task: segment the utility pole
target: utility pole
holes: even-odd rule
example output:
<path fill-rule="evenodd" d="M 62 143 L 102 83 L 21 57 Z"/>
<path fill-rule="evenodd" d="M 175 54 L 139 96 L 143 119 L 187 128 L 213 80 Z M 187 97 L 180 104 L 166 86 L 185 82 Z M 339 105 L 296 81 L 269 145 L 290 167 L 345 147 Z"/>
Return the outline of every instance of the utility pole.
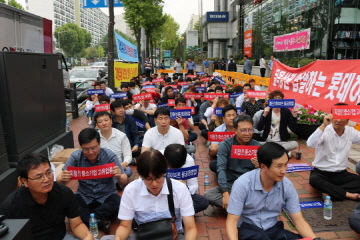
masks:
<path fill-rule="evenodd" d="M 115 26 L 114 17 L 114 1 L 109 1 L 109 16 L 108 35 L 108 86 L 112 89 L 116 88 L 115 87 L 114 82 L 114 24 Z"/>
<path fill-rule="evenodd" d="M 200 34 L 200 53 L 201 59 L 203 62 L 203 28 L 202 24 L 203 18 L 203 2 L 204 1 L 200 0 L 200 16 L 199 20 Z"/>

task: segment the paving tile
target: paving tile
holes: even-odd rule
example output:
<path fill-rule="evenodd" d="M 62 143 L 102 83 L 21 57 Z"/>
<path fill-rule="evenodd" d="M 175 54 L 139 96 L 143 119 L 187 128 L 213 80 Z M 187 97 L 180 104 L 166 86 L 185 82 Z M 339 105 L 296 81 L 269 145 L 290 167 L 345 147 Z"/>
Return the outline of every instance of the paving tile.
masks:
<path fill-rule="evenodd" d="M 208 229 L 209 239 L 210 240 L 221 240 L 222 238 L 221 232 L 220 229 Z"/>

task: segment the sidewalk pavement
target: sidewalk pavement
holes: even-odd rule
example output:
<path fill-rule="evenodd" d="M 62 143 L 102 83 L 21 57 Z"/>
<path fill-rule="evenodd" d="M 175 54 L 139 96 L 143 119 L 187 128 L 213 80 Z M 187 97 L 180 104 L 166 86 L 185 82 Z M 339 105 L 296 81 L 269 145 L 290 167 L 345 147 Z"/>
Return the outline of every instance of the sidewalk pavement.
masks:
<path fill-rule="evenodd" d="M 227 214 L 225 210 L 210 206 L 207 210 L 196 214 L 195 217 L 198 233 L 197 240 L 227 240 L 226 231 L 226 218 Z M 201 137 L 199 129 L 196 127 L 196 132 L 199 136 L 195 143 L 196 149 L 195 158 L 195 162 L 200 168 L 198 180 L 199 182 L 199 192 L 202 196 L 207 189 L 217 186 L 217 183 L 215 175 L 209 168 L 209 161 L 208 149 L 205 145 L 206 143 L 205 139 Z M 318 191 L 310 186 L 308 181 L 310 172 L 295 172 L 291 173 L 287 173 L 286 177 L 291 180 L 300 197 L 298 198 L 319 197 L 322 196 Z M 354 231 L 338 231 L 336 232 L 324 232 L 316 233 L 317 237 L 321 237 L 323 239 L 353 240 L 360 239 L 360 235 L 355 233 Z M 70 128 L 73 132 L 74 136 L 74 143 L 75 147 L 80 147 L 78 143 L 77 136 L 82 129 L 88 127 L 88 121 L 86 115 L 82 115 L 77 119 L 70 121 Z M 307 147 L 305 142 L 300 139 L 299 144 L 302 150 L 302 160 L 295 160 L 294 153 L 289 163 L 307 163 L 311 164 L 314 158 L 315 149 Z M 360 146 L 354 145 L 350 152 L 349 166 L 353 169 L 355 167 L 354 163 L 360 159 Z M 293 231 L 294 228 L 284 213 L 279 215 L 279 219 L 284 222 L 285 228 Z M 112 222 L 110 230 L 110 234 L 114 235 L 120 221 L 117 219 Z M 77 189 L 77 181 L 70 181 L 67 185 L 75 192 Z M 205 175 L 208 175 L 211 182 L 210 186 L 205 188 L 204 183 L 204 179 Z M 131 181 L 139 177 L 135 167 L 131 166 L 134 173 L 130 178 Z M 123 194 L 119 191 L 119 195 Z"/>

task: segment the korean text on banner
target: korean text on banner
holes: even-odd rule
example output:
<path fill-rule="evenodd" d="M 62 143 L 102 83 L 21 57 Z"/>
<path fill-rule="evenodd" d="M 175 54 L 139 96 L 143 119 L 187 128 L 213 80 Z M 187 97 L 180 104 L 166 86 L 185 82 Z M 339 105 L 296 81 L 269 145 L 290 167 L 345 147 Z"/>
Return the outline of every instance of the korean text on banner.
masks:
<path fill-rule="evenodd" d="M 334 120 L 335 119 L 359 119 L 360 113 L 360 106 L 358 105 L 354 106 L 350 106 L 339 105 L 332 107 L 332 112 Z"/>
<path fill-rule="evenodd" d="M 217 97 L 223 97 L 224 99 L 228 99 L 230 98 L 230 94 L 228 93 L 223 94 L 221 93 L 204 93 L 204 100 L 212 100 Z"/>
<path fill-rule="evenodd" d="M 175 108 L 178 109 L 190 109 L 191 110 L 191 114 L 195 114 L 195 107 L 184 107 L 180 108 Z"/>
<path fill-rule="evenodd" d="M 168 99 L 168 106 L 175 106 L 175 99 Z"/>
<path fill-rule="evenodd" d="M 136 63 L 131 64 L 129 63 L 114 62 L 114 71 L 115 87 L 119 87 L 120 86 L 122 82 L 130 82 L 130 79 L 138 75 L 138 64 Z"/>
<path fill-rule="evenodd" d="M 189 99 L 193 98 L 196 99 L 200 99 L 202 98 L 202 94 L 198 93 L 184 93 L 184 97 L 185 99 Z"/>
<path fill-rule="evenodd" d="M 247 90 L 246 93 L 247 97 L 265 97 L 267 96 L 267 92 L 265 91 L 259 91 Z"/>
<path fill-rule="evenodd" d="M 113 172 L 113 168 L 115 165 L 115 163 L 110 163 L 108 164 L 91 167 L 75 167 L 67 166 L 67 171 L 69 171 L 71 175 L 71 179 L 74 180 L 92 179 L 103 178 L 113 177 L 114 176 Z"/>
<path fill-rule="evenodd" d="M 252 57 L 252 34 L 253 20 L 253 16 L 251 13 L 249 16 L 244 19 L 244 26 L 245 24 L 244 31 L 244 54 L 248 56 L 248 57 Z"/>
<path fill-rule="evenodd" d="M 221 142 L 226 139 L 229 138 L 233 137 L 235 134 L 235 132 L 208 132 L 208 140 L 212 142 Z"/>
<path fill-rule="evenodd" d="M 105 93 L 103 89 L 91 89 L 87 90 L 88 95 L 92 95 L 97 94 L 101 95 Z"/>
<path fill-rule="evenodd" d="M 295 105 L 295 100 L 293 99 L 269 99 L 268 102 L 268 107 L 275 108 L 293 108 Z"/>
<path fill-rule="evenodd" d="M 269 92 L 276 90 L 280 90 L 284 93 L 285 97 L 290 97 L 295 99 L 296 103 L 304 105 L 309 104 L 313 107 L 329 113 L 334 104 L 340 102 L 348 103 L 350 105 L 356 105 L 360 100 L 360 68 L 358 67 L 360 64 L 360 60 L 318 60 L 301 68 L 292 68 L 277 61 L 274 61 L 271 77 L 271 82 L 269 88 Z"/>
<path fill-rule="evenodd" d="M 199 168 L 199 164 L 195 166 L 188 167 L 186 168 L 172 169 L 168 169 L 166 175 L 166 177 L 171 178 L 177 180 L 185 180 L 193 178 L 198 177 Z"/>
<path fill-rule="evenodd" d="M 154 83 L 164 82 L 164 79 L 162 78 L 156 78 L 158 79 L 154 79 L 153 78 L 152 83 Z"/>
<path fill-rule="evenodd" d="M 110 104 L 101 104 L 99 105 L 95 105 L 95 112 L 99 112 L 106 111 L 110 110 Z"/>
<path fill-rule="evenodd" d="M 115 93 L 110 95 L 110 98 L 123 98 L 127 97 L 127 93 L 126 92 L 123 92 L 119 93 Z"/>
<path fill-rule="evenodd" d="M 296 32 L 274 37 L 274 47 L 273 45 L 274 52 L 289 51 L 300 50 L 309 49 L 310 47 L 310 36 L 311 28 L 308 28 L 308 29 L 301 31 Z"/>
<path fill-rule="evenodd" d="M 144 94 L 139 94 L 132 96 L 132 100 L 135 102 L 137 102 L 143 100 L 149 100 L 153 99 L 152 94 L 150 93 L 142 93 Z"/>
<path fill-rule="evenodd" d="M 126 40 L 117 33 L 115 31 L 114 35 L 116 39 L 116 43 L 118 55 L 118 58 L 124 60 L 131 62 L 138 62 L 138 52 L 137 47 Z"/>
<path fill-rule="evenodd" d="M 232 147 L 231 154 L 231 158 L 242 159 L 250 159 L 256 157 L 257 157 L 257 150 L 258 150 L 260 146 L 256 146 L 240 145 L 233 145 Z"/>
<path fill-rule="evenodd" d="M 191 118 L 191 109 L 173 109 L 171 110 L 170 111 L 170 119 L 175 119 L 179 116 L 181 116 L 183 118 Z"/>

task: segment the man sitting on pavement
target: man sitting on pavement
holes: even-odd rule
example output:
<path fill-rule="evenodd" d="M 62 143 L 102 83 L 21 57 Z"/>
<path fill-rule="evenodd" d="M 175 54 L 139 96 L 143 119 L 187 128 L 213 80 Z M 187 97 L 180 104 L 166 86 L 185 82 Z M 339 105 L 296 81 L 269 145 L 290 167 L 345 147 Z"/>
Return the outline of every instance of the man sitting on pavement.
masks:
<path fill-rule="evenodd" d="M 137 119 L 142 122 L 145 123 L 145 131 L 150 129 L 151 128 L 149 122 L 148 118 L 147 118 L 146 114 L 139 110 L 134 108 L 132 101 L 129 99 L 128 99 L 121 100 L 125 110 L 125 113 L 134 118 Z"/>
<path fill-rule="evenodd" d="M 219 207 L 227 208 L 233 183 L 238 177 L 247 172 L 256 168 L 253 162 L 256 162 L 256 158 L 251 159 L 251 161 L 247 159 L 239 159 L 231 158 L 231 150 L 233 145 L 261 146 L 261 144 L 255 140 L 252 139 L 253 127 L 253 122 L 251 117 L 247 115 L 241 115 L 233 118 L 233 125 L 236 129 L 235 136 L 227 139 L 220 143 L 219 145 L 217 157 L 217 164 L 218 184 L 220 185 L 209 190 L 205 193 L 205 197 L 209 200 L 210 204 Z"/>
<path fill-rule="evenodd" d="M 169 109 L 165 108 L 157 108 L 154 114 L 156 126 L 147 131 L 145 134 L 142 147 L 142 153 L 152 148 L 158 150 L 163 150 L 170 144 L 177 143 L 185 146 L 184 136 L 180 130 L 170 126 L 170 113 Z"/>
<path fill-rule="evenodd" d="M 105 81 L 100 81 L 99 84 L 100 84 L 100 88 L 104 90 L 105 94 L 105 95 L 109 96 L 114 93 L 112 89 L 108 87 L 107 86 Z"/>
<path fill-rule="evenodd" d="M 298 194 L 290 180 L 285 177 L 288 161 L 289 161 L 286 150 L 279 144 L 270 142 L 260 147 L 257 153 L 257 157 L 260 168 L 244 174 L 235 181 L 231 193 L 226 224 L 227 235 L 230 240 L 292 240 L 310 237 L 311 239 L 316 237 L 311 228 L 302 215 L 299 202 Z M 293 223 L 299 235 L 284 229 L 284 223 L 278 220 L 278 216 L 282 211 L 285 206 Z"/>
<path fill-rule="evenodd" d="M 95 120 L 97 124 L 97 127 L 101 130 L 99 131 L 100 137 L 100 147 L 110 149 L 114 153 L 115 153 L 119 160 L 122 167 L 123 167 L 125 173 L 129 178 L 132 174 L 132 171 L 129 165 L 132 161 L 132 157 L 130 144 L 126 134 L 112 127 L 112 118 L 110 113 L 106 112 L 101 112 L 97 115 Z"/>
<path fill-rule="evenodd" d="M 0 208 L 0 214 L 4 215 L 6 219 L 30 219 L 32 235 L 31 239 L 44 240 L 74 240 L 79 239 L 93 240 L 94 238 L 90 233 L 88 229 L 79 216 L 79 210 L 75 195 L 70 189 L 54 181 L 54 175 L 49 161 L 44 155 L 37 153 L 32 153 L 25 156 L 22 160 L 18 162 L 17 168 L 22 186 L 10 194 L 5 200 Z M 66 233 L 65 217 L 68 217 L 70 229 L 75 236 Z"/>
<path fill-rule="evenodd" d="M 93 179 L 79 180 L 79 186 L 76 195 L 80 210 L 80 214 L 81 218 L 85 224 L 89 224 L 90 213 L 94 213 L 96 218 L 99 219 L 99 228 L 107 234 L 109 233 L 110 220 L 116 216 L 120 205 L 120 196 L 117 194 L 115 184 L 112 178 L 115 177 L 120 185 L 125 185 L 128 181 L 127 177 L 116 155 L 111 150 L 100 147 L 100 135 L 95 129 L 85 128 L 79 134 L 78 139 L 81 149 L 72 153 L 62 170 L 63 170 L 57 177 L 57 181 L 64 184 L 71 180 L 71 173 L 67 169 L 68 166 L 77 167 L 92 167 L 99 166 L 111 163 L 116 163 L 112 170 L 113 177 Z"/>
<path fill-rule="evenodd" d="M 190 167 L 195 166 L 194 160 L 187 152 L 184 146 L 180 144 L 171 144 L 166 147 L 164 151 L 159 151 L 164 154 L 164 156 L 168 163 L 169 169 L 178 169 Z M 203 196 L 196 193 L 199 187 L 197 177 L 186 180 L 179 180 L 187 186 L 190 192 L 193 202 L 195 214 L 208 208 L 209 202 L 206 197 Z"/>
<path fill-rule="evenodd" d="M 312 164 L 314 168 L 311 173 L 309 181 L 311 186 L 321 191 L 330 195 L 333 200 L 344 200 L 347 198 L 354 200 L 360 201 L 360 176 L 356 174 L 351 173 L 346 170 L 348 161 L 349 151 L 353 143 L 360 144 L 360 132 L 351 127 L 347 126 L 349 119 L 334 119 L 333 114 L 327 114 L 324 118 L 323 124 L 307 139 L 307 146 L 316 149 L 315 154 L 315 158 Z M 348 105 L 344 103 L 338 103 L 337 105 Z"/>
<path fill-rule="evenodd" d="M 113 114 L 112 123 L 112 127 L 117 129 L 126 134 L 131 146 L 132 157 L 135 158 L 139 156 L 141 152 L 141 145 L 140 138 L 137 125 L 136 126 L 135 120 L 131 117 L 125 114 L 125 109 L 123 105 L 123 101 L 119 100 L 115 100 L 117 101 L 112 102 L 110 106 L 110 108 Z"/>
<path fill-rule="evenodd" d="M 99 104 L 110 104 L 110 98 L 106 95 L 100 95 L 98 98 Z M 92 120 L 89 126 L 91 128 L 95 128 L 96 126 L 95 118 L 99 112 L 95 112 L 93 116 Z"/>

